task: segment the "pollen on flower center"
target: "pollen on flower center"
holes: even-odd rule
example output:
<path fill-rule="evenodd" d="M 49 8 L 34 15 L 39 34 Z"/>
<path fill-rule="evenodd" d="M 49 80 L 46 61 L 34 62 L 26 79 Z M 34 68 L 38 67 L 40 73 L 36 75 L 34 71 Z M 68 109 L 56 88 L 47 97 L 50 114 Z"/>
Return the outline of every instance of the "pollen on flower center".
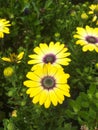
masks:
<path fill-rule="evenodd" d="M 45 63 L 51 63 L 51 64 L 55 62 L 56 58 L 55 55 L 51 54 L 48 54 L 44 56 L 43 61 Z"/>
<path fill-rule="evenodd" d="M 87 36 L 86 39 L 87 42 L 90 43 L 94 44 L 98 42 L 98 39 L 96 37 L 92 36 Z"/>
<path fill-rule="evenodd" d="M 50 76 L 47 76 L 43 78 L 41 82 L 41 85 L 46 89 L 53 89 L 51 88 L 55 87 L 55 83 L 56 85 L 55 80 L 54 78 Z"/>

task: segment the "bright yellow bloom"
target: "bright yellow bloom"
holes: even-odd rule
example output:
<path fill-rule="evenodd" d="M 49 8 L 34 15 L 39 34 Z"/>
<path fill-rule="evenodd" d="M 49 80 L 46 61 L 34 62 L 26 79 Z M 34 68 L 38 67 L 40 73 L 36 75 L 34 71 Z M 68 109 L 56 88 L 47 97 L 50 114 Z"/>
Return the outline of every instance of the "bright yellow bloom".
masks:
<path fill-rule="evenodd" d="M 39 102 L 40 105 L 43 105 L 44 103 L 45 108 L 49 108 L 51 104 L 51 103 L 55 106 L 57 106 L 58 103 L 62 104 L 64 100 L 64 96 L 70 97 L 69 89 L 70 89 L 69 85 L 67 83 L 67 79 L 68 79 L 70 75 L 66 73 L 64 73 L 63 69 L 57 68 L 54 66 L 50 64 L 45 64 L 42 68 L 42 66 L 37 67 L 39 68 L 34 71 L 30 72 L 28 72 L 26 76 L 29 80 L 24 81 L 23 85 L 24 84 L 27 88 L 28 86 L 28 90 L 25 92 L 30 95 L 31 98 L 33 98 L 32 102 L 35 104 Z"/>
<path fill-rule="evenodd" d="M 85 20 L 88 19 L 88 15 L 86 13 L 82 13 L 81 16 L 81 18 Z"/>
<path fill-rule="evenodd" d="M 98 4 L 93 4 L 89 7 L 90 9 L 91 10 L 87 13 L 93 15 L 92 23 L 93 22 L 95 22 L 95 20 L 97 25 L 98 19 Z"/>
<path fill-rule="evenodd" d="M 34 52 L 37 54 L 32 54 L 28 56 L 33 59 L 29 61 L 28 60 L 28 64 L 34 64 L 34 67 L 33 65 L 32 70 L 36 69 L 37 68 L 41 65 L 42 66 L 45 64 L 50 63 L 55 66 L 60 67 L 62 66 L 60 65 L 66 65 L 64 66 L 68 65 L 71 60 L 70 58 L 69 60 L 68 56 L 71 54 L 68 52 L 67 53 L 68 49 L 67 46 L 66 48 L 64 44 L 60 44 L 60 42 L 56 42 L 54 45 L 54 42 L 50 42 L 49 46 L 45 43 L 40 43 L 39 47 L 35 47 L 34 50 Z"/>
<path fill-rule="evenodd" d="M 11 115 L 13 116 L 11 117 L 17 117 L 17 110 L 13 110 Z"/>
<path fill-rule="evenodd" d="M 75 38 L 79 39 L 76 41 L 76 44 L 80 44 L 82 47 L 83 45 L 82 49 L 85 53 L 87 50 L 91 51 L 96 50 L 94 51 L 98 52 L 98 28 L 92 28 L 88 26 L 84 27 L 86 28 L 78 27 L 77 26 L 77 31 L 75 35 L 74 34 L 74 38 Z"/>
<path fill-rule="evenodd" d="M 11 77 L 13 75 L 14 71 L 12 67 L 6 67 L 3 72 L 4 76 L 7 77 Z"/>
<path fill-rule="evenodd" d="M 20 63 L 22 58 L 23 58 L 24 54 L 24 52 L 20 52 L 17 56 L 15 53 L 10 54 L 10 56 L 8 57 L 3 57 L 1 58 L 3 61 L 15 63 Z"/>
<path fill-rule="evenodd" d="M 8 26 L 10 26 L 12 25 L 8 22 L 11 22 L 6 20 L 7 19 L 0 19 L 0 38 L 4 38 L 4 33 L 9 34 L 10 33 L 9 30 Z"/>

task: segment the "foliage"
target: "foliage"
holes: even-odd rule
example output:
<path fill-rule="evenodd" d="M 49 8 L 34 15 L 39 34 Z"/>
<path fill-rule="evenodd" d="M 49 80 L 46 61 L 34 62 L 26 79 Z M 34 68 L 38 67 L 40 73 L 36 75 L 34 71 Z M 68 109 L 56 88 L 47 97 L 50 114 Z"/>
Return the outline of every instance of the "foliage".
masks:
<path fill-rule="evenodd" d="M 89 6 L 94 3 L 91 1 L 86 2 L 81 1 L 77 3 L 77 1 L 70 0 L 44 0 L 46 1 L 38 0 L 1 0 L 0 5 L 0 13 L 1 19 L 6 19 L 10 21 L 11 25 L 10 30 L 10 34 L 5 34 L 5 37 L 0 39 L 1 44 L 0 49 L 0 71 L 1 75 L 0 80 L 0 130 L 62 130 L 79 130 L 82 126 L 86 125 L 89 130 L 98 130 L 98 55 L 96 51 L 88 52 L 83 52 L 80 45 L 75 45 L 76 39 L 72 38 L 76 31 L 76 27 L 84 27 L 88 25 L 92 27 L 97 27 L 96 22 L 92 22 L 93 15 L 88 14 L 89 10 Z M 70 88 L 71 97 L 69 98 L 66 97 L 64 102 L 56 107 L 52 106 L 50 108 L 46 109 L 38 104 L 33 104 L 31 100 L 26 93 L 27 88 L 23 84 L 24 80 L 26 80 L 26 73 L 30 70 L 32 66 L 27 64 L 28 60 L 29 60 L 28 55 L 33 53 L 33 49 L 41 43 L 48 43 L 52 41 L 56 42 L 59 41 L 65 45 L 69 50 L 71 54 L 71 62 L 68 66 L 64 67 L 64 71 L 70 74 L 70 78 L 68 81 Z M 2 60 L 2 57 L 9 57 L 13 52 L 17 55 L 22 52 L 24 52 L 24 55 L 20 63 L 14 62 L 7 62 Z M 12 67 L 13 71 L 12 75 L 8 76 L 4 76 L 4 69 L 8 67 Z M 81 17 L 82 13 L 86 13 L 88 17 Z M 16 117 L 12 114 L 15 109 L 16 111 Z"/>

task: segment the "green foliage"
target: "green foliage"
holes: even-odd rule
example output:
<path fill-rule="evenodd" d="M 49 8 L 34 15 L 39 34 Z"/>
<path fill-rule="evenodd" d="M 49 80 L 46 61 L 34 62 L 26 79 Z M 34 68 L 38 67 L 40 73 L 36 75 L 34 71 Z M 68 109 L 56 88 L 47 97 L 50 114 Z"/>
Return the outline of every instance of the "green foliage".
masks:
<path fill-rule="evenodd" d="M 46 1 L 38 0 L 1 0 L 0 5 L 0 14 L 1 18 L 5 18 L 11 22 L 10 33 L 9 35 L 5 35 L 4 39 L 0 39 L 1 44 L 0 49 L 0 75 L 1 73 L 0 80 L 0 130 L 79 130 L 82 125 L 86 125 L 90 130 L 95 130 L 98 126 L 98 54 L 95 52 L 82 52 L 81 47 L 75 44 L 75 40 L 73 37 L 76 31 L 76 27 L 85 27 L 86 24 L 90 26 L 95 27 L 95 23 L 91 21 L 92 17 L 90 15 L 88 19 L 81 19 L 81 14 L 88 12 L 89 8 L 88 8 L 92 1 L 88 2 L 79 1 L 67 0 L 44 0 Z M 43 108 L 45 107 L 33 104 L 31 100 L 26 93 L 27 88 L 23 87 L 23 82 L 26 78 L 26 74 L 31 66 L 27 65 L 28 55 L 31 54 L 33 49 L 42 42 L 46 42 L 47 44 L 51 41 L 55 41 L 53 42 L 60 41 L 61 43 L 65 43 L 71 53 L 71 61 L 70 65 L 64 68 L 65 71 L 70 74 L 69 85 L 70 85 L 71 97 L 65 99 L 64 103 L 55 107 L 52 106 L 48 109 Z M 23 51 L 25 53 L 20 63 L 12 63 L 3 61 L 1 58 L 5 56 L 9 57 L 10 53 L 18 54 Z M 15 70 L 11 77 L 5 77 L 3 73 L 4 69 L 9 66 Z M 12 111 L 17 110 L 17 116 L 13 116 Z"/>

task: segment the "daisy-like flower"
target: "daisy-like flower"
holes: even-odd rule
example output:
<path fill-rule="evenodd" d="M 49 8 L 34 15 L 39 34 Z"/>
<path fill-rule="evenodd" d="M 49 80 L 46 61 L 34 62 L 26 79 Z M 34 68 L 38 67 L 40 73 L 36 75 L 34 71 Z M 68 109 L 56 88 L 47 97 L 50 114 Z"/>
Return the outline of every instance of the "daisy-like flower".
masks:
<path fill-rule="evenodd" d="M 90 9 L 91 10 L 87 13 L 93 15 L 92 23 L 93 22 L 95 22 L 96 21 L 97 26 L 98 24 L 98 19 L 97 21 L 98 18 L 98 4 L 93 4 L 89 7 Z"/>
<path fill-rule="evenodd" d="M 62 104 L 64 100 L 64 96 L 70 97 L 69 89 L 70 89 L 69 85 L 67 83 L 67 79 L 68 79 L 70 75 L 66 73 L 64 73 L 63 69 L 57 68 L 54 66 L 50 64 L 46 64 L 43 66 L 39 66 L 39 68 L 34 71 L 28 72 L 26 76 L 29 80 L 24 81 L 23 83 L 27 88 L 28 86 L 28 90 L 25 92 L 30 95 L 31 98 L 33 98 L 32 102 L 35 104 L 39 102 L 40 105 L 44 105 L 46 107 L 44 108 L 49 108 L 51 104 L 51 103 L 55 106 L 57 106 L 58 103 Z"/>
<path fill-rule="evenodd" d="M 10 21 L 8 21 L 5 19 L 0 19 L 0 38 L 4 38 L 4 33 L 9 34 L 10 32 L 9 33 L 9 28 L 7 27 L 11 26 Z"/>
<path fill-rule="evenodd" d="M 80 44 L 82 47 L 83 45 L 82 49 L 85 53 L 87 50 L 91 51 L 96 50 L 94 51 L 98 52 L 98 28 L 92 28 L 88 26 L 84 27 L 86 28 L 78 27 L 77 26 L 77 31 L 75 35 L 73 37 L 78 39 L 76 42 L 76 44 Z"/>
<path fill-rule="evenodd" d="M 24 52 L 20 52 L 17 56 L 15 53 L 10 54 L 10 56 L 8 57 L 3 57 L 1 58 L 3 61 L 15 63 L 20 63 L 22 58 L 23 58 L 24 54 Z"/>
<path fill-rule="evenodd" d="M 39 47 L 35 47 L 34 50 L 34 52 L 37 54 L 33 54 L 29 55 L 30 59 L 31 57 L 32 59 L 28 61 L 28 64 L 34 64 L 34 65 L 31 70 L 34 70 L 39 67 L 38 66 L 42 65 L 41 66 L 45 64 L 50 63 L 55 66 L 60 67 L 62 66 L 60 65 L 66 65 L 64 66 L 68 65 L 71 60 L 71 59 L 67 57 L 71 54 L 68 52 L 67 53 L 68 49 L 67 46 L 66 48 L 64 44 L 60 44 L 60 42 L 55 42 L 57 43 L 51 42 L 50 42 L 49 46 L 45 43 L 40 43 Z"/>

